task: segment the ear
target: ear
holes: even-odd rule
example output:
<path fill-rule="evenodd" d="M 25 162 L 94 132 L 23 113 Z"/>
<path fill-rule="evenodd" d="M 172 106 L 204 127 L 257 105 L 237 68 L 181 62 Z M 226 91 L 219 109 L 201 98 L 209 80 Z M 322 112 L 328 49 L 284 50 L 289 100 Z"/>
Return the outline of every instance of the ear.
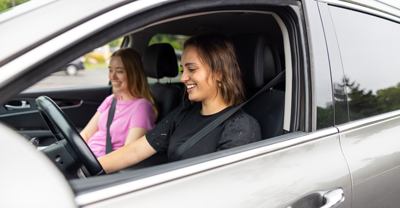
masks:
<path fill-rule="evenodd" d="M 223 77 L 223 75 L 222 70 L 218 70 L 215 74 L 215 77 L 217 81 L 221 81 Z"/>

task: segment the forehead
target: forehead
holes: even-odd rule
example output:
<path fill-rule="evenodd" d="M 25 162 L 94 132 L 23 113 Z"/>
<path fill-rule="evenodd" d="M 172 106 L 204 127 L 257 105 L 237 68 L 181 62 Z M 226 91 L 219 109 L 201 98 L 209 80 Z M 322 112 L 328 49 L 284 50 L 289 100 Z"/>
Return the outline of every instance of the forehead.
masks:
<path fill-rule="evenodd" d="M 123 67 L 123 63 L 121 57 L 117 56 L 113 56 L 115 57 L 111 57 L 109 65 L 112 66 L 110 65 L 121 66 Z"/>
<path fill-rule="evenodd" d="M 185 63 L 189 61 L 200 61 L 200 59 L 198 55 L 197 48 L 193 46 L 189 46 L 185 48 L 182 54 L 182 62 L 186 62 Z"/>

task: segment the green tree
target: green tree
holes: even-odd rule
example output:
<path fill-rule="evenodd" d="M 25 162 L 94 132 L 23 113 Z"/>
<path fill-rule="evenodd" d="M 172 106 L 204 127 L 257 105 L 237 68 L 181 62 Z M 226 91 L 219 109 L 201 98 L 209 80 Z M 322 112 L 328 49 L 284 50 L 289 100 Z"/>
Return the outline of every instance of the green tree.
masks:
<path fill-rule="evenodd" d="M 377 91 L 377 97 L 379 104 L 384 112 L 387 112 L 395 110 L 400 109 L 400 82 L 397 86 L 384 89 L 380 90 Z"/>
<path fill-rule="evenodd" d="M 150 45 L 158 43 L 169 43 L 175 49 L 179 50 L 183 50 L 183 46 L 184 42 L 188 39 L 188 36 L 177 35 L 163 34 L 157 34 L 153 36 L 149 43 L 149 45 Z"/>
<path fill-rule="evenodd" d="M 0 12 L 2 12 L 13 7 L 14 6 L 16 6 L 29 1 L 30 0 L 0 0 Z"/>

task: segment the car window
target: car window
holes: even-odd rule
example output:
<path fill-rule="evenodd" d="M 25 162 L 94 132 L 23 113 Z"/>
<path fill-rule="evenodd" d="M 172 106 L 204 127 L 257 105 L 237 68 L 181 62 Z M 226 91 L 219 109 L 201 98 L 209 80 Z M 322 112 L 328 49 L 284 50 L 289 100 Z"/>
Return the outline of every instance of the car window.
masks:
<path fill-rule="evenodd" d="M 109 59 L 112 53 L 120 48 L 123 38 L 119 38 L 102 46 L 95 48 L 88 53 L 81 56 L 71 61 L 58 71 L 51 74 L 29 88 L 30 90 L 39 89 L 57 88 L 78 87 L 94 86 L 105 85 L 109 85 L 108 70 L 108 65 Z"/>
<path fill-rule="evenodd" d="M 383 113 L 395 110 L 400 108 L 400 60 L 398 56 L 398 52 L 400 47 L 400 24 L 389 20 L 366 14 L 332 6 L 330 10 L 335 28 L 341 55 L 344 71 L 343 83 L 332 83 L 338 92 L 343 87 L 347 92 L 347 96 L 350 120 L 356 120 Z M 345 99 L 337 99 L 337 106 L 348 106 L 345 104 L 340 104 L 340 102 L 346 102 Z"/>

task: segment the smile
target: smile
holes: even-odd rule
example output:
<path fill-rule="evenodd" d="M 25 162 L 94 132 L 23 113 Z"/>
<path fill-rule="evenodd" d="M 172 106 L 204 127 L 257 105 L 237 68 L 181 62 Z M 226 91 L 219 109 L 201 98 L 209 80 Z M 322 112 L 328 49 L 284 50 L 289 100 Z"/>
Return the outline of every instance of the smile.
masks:
<path fill-rule="evenodd" d="M 190 89 L 194 88 L 196 85 L 187 85 L 187 88 Z"/>

